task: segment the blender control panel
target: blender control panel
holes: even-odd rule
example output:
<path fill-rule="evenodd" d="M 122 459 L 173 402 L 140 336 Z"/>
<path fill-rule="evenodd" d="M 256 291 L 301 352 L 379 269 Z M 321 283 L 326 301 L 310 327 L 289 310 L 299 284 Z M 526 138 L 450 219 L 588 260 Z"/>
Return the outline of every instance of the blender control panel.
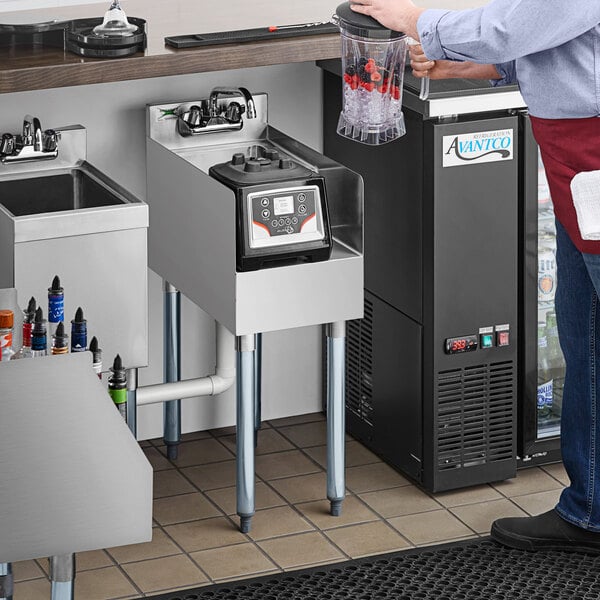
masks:
<path fill-rule="evenodd" d="M 298 243 L 324 239 L 325 235 L 321 205 L 321 191 L 315 184 L 294 187 L 263 190 L 249 193 L 246 199 L 248 220 L 249 242 L 250 248 L 260 248 Z"/>

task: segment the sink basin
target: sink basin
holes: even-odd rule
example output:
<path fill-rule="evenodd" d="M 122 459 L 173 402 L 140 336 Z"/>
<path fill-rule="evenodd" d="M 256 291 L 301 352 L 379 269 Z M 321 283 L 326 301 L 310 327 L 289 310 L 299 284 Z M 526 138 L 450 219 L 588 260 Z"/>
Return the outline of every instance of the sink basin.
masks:
<path fill-rule="evenodd" d="M 0 180 L 0 203 L 15 217 L 45 213 L 76 210 L 125 204 L 126 200 L 117 195 L 88 171 L 80 167 L 67 172 L 20 179 Z"/>
<path fill-rule="evenodd" d="M 21 307 L 32 296 L 40 300 L 56 274 L 65 288 L 65 319 L 71 319 L 79 305 L 83 308 L 91 336 L 96 335 L 106 357 L 105 368 L 109 367 L 117 353 L 129 369 L 147 365 L 147 249 L 148 206 L 85 160 L 69 160 L 68 134 L 63 131 L 63 148 L 56 163 L 48 162 L 0 165 L 0 288 L 17 288 Z"/>

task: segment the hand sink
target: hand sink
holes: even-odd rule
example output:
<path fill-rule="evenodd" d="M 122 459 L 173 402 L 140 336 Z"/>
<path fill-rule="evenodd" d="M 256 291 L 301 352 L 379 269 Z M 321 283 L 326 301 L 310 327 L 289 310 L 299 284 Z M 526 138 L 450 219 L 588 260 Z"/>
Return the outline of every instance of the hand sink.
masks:
<path fill-rule="evenodd" d="M 80 168 L 64 173 L 0 181 L 0 203 L 15 217 L 45 213 L 50 213 L 110 206 L 124 204 L 126 200 L 118 196 L 97 178 Z"/>
<path fill-rule="evenodd" d="M 83 308 L 90 336 L 96 336 L 104 353 L 106 370 L 118 353 L 128 369 L 142 367 L 148 364 L 147 271 L 147 252 L 148 206 L 86 160 L 86 130 L 78 126 L 62 129 L 58 157 L 48 161 L 0 164 L 0 288 L 16 288 L 19 306 L 25 306 L 32 295 L 40 302 L 46 295 L 49 284 L 57 274 L 65 290 L 65 319 L 71 319 L 79 305 Z"/>
<path fill-rule="evenodd" d="M 113 230 L 121 230 L 147 226 L 147 206 L 90 164 L 84 161 L 72 167 L 49 169 L 0 177 L 0 222 L 9 222 L 14 232 L 16 242 L 37 239 L 48 239 L 70 235 L 80 235 Z"/>

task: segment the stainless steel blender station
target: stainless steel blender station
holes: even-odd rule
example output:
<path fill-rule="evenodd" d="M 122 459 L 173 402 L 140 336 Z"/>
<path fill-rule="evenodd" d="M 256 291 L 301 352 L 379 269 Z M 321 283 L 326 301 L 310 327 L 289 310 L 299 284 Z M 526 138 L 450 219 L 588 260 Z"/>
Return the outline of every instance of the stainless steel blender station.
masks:
<path fill-rule="evenodd" d="M 225 359 L 233 344 L 227 333 L 234 334 L 237 357 L 237 511 L 242 532 L 249 531 L 254 508 L 254 449 L 256 432 L 260 425 L 261 333 L 319 324 L 327 324 L 327 494 L 333 515 L 339 515 L 345 492 L 344 461 L 345 418 L 344 391 L 345 369 L 345 321 L 363 316 L 363 190 L 362 177 L 268 125 L 267 95 L 240 88 L 215 88 L 208 97 L 183 103 L 149 105 L 147 109 L 147 197 L 153 221 L 149 233 L 149 266 L 165 280 L 165 357 L 169 379 L 175 380 L 178 371 L 179 321 L 176 296 L 180 291 L 217 321 L 217 381 L 199 381 L 199 390 L 190 382 L 175 383 L 138 391 L 137 403 L 168 401 L 221 389 L 231 377 L 232 364 Z M 167 409 L 165 439 L 177 440 L 178 408 Z"/>
<path fill-rule="evenodd" d="M 148 207 L 86 161 L 86 130 L 80 126 L 43 130 L 39 118 L 26 115 L 20 134 L 4 133 L 0 150 L 0 224 L 3 248 L 0 283 L 17 318 L 15 344 L 19 345 L 20 317 L 16 294 L 23 298 L 34 294 L 39 281 L 50 280 L 58 264 L 103 340 L 108 357 L 120 352 L 129 371 L 128 425 L 135 435 L 137 404 L 165 402 L 165 439 L 176 447 L 180 434 L 179 398 L 221 393 L 237 379 L 237 506 L 243 532 L 249 531 L 254 508 L 254 450 L 256 430 L 260 427 L 260 336 L 261 332 L 327 323 L 328 496 L 333 516 L 340 514 L 345 491 L 344 464 L 344 380 L 345 320 L 362 317 L 363 261 L 363 201 L 361 177 L 267 125 L 267 96 L 235 88 L 217 88 L 207 98 L 187 104 L 148 106 L 148 191 L 153 213 L 150 263 L 146 257 Z M 79 538 L 42 528 L 32 532 L 23 524 L 34 523 L 46 514 L 47 498 L 62 498 L 70 489 L 77 501 L 93 507 L 94 486 L 80 488 L 79 478 L 104 482 L 106 463 L 80 458 L 89 412 L 73 409 L 69 418 L 60 410 L 55 421 L 35 409 L 42 398 L 65 395 L 110 416 L 94 417 L 99 428 L 112 436 L 116 413 L 94 374 L 92 389 L 80 383 L 76 368 L 57 357 L 4 363 L 0 388 L 14 410 L 2 421 L 11 433 L 0 437 L 3 456 L 12 456 L 11 469 L 16 469 L 32 438 L 49 442 L 44 457 L 68 478 L 49 468 L 44 495 L 30 493 L 38 481 L 37 470 L 18 469 L 19 478 L 3 477 L 0 483 L 0 580 L 5 598 L 12 584 L 10 562 L 47 555 L 52 557 L 52 592 L 55 600 L 73 597 L 74 552 L 149 540 L 150 528 L 140 533 L 140 513 L 151 523 L 151 478 L 132 475 L 133 494 L 142 497 L 148 510 L 139 513 L 130 537 Z M 179 382 L 179 289 L 217 320 L 217 366 L 213 376 Z M 250 176 L 267 169 L 267 183 L 254 180 L 246 217 L 266 220 L 265 199 L 280 219 L 269 237 L 259 226 L 256 248 L 244 247 L 249 264 L 241 263 L 240 204 L 233 190 L 207 173 L 232 155 Z M 137 388 L 137 368 L 147 365 L 147 264 L 165 277 L 165 384 Z M 63 529 L 77 530 L 77 520 L 69 521 L 75 504 L 56 501 L 52 519 Z M 135 444 L 117 454 L 126 461 L 128 451 L 143 462 L 146 476 L 150 467 Z M 65 422 L 81 433 L 72 439 L 63 432 Z M 18 534 L 32 544 L 13 545 Z M 84 510 L 94 531 L 94 515 Z M 66 378 L 71 385 L 52 390 Z M 237 378 L 233 356 L 236 336 Z M 24 496 L 40 499 L 25 503 Z M 59 544 L 60 550 L 42 551 Z"/>
<path fill-rule="evenodd" d="M 31 421 L 29 415 L 39 403 L 40 387 L 27 388 L 25 379 L 39 379 L 43 382 L 48 381 L 49 365 L 60 365 L 59 378 L 72 379 L 73 389 L 68 394 L 93 405 L 81 418 L 84 425 L 82 432 L 86 433 L 86 424 L 93 420 L 93 426 L 102 432 L 110 431 L 110 436 L 119 436 L 113 447 L 120 460 L 109 475 L 103 470 L 96 482 L 100 485 L 107 478 L 120 470 L 136 489 L 132 491 L 118 479 L 119 491 L 111 496 L 116 506 L 107 501 L 106 506 L 113 507 L 115 516 L 123 515 L 124 521 L 131 518 L 130 511 L 121 511 L 123 490 L 132 497 L 140 498 L 139 505 L 145 508 L 138 513 L 144 524 L 137 522 L 130 528 L 119 519 L 111 521 L 119 526 L 114 529 L 102 521 L 103 514 L 94 522 L 95 513 L 84 515 L 84 508 L 95 506 L 86 502 L 85 490 L 80 490 L 78 506 L 73 507 L 69 502 L 47 502 L 35 488 L 38 470 L 25 468 L 19 472 L 21 489 L 35 499 L 43 517 L 56 526 L 52 530 L 39 526 L 40 519 L 31 519 L 32 529 L 27 550 L 17 552 L 10 541 L 20 525 L 27 526 L 22 516 L 26 510 L 31 514 L 31 504 L 8 501 L 12 498 L 20 498 L 14 480 L 1 479 L 0 488 L 2 500 L 0 506 L 0 598 L 12 588 L 12 582 L 10 562 L 43 556 L 53 557 L 51 563 L 52 596 L 58 600 L 72 598 L 74 590 L 73 579 L 75 574 L 73 553 L 103 547 L 147 541 L 150 537 L 151 510 L 146 510 L 151 497 L 151 482 L 148 478 L 149 467 L 131 436 L 121 441 L 124 424 L 120 419 L 116 423 L 113 417 L 118 416 L 104 390 L 96 393 L 99 383 L 94 379 L 89 388 L 80 380 L 92 372 L 83 358 L 56 356 L 27 361 L 28 378 L 20 378 L 20 361 L 3 365 L 4 372 L 0 380 L 3 398 L 10 398 L 4 391 L 4 385 L 9 389 L 23 381 L 20 392 L 11 398 L 15 419 L 2 420 L 3 424 L 27 435 L 3 437 L 9 447 L 15 441 L 14 449 L 20 450 L 31 436 L 35 438 L 39 429 L 42 435 L 47 429 L 60 435 L 60 442 L 35 451 L 39 456 L 52 450 L 46 457 L 52 466 L 46 471 L 57 476 L 46 477 L 45 481 L 53 493 L 61 497 L 77 480 L 76 472 L 96 472 L 97 462 L 84 461 L 79 450 L 87 441 L 75 435 L 63 435 L 59 424 L 77 412 L 68 410 L 73 404 L 65 403 L 65 411 L 56 412 L 56 427 L 49 429 L 43 419 Z M 0 44 L 0 94 L 68 87 L 77 93 L 76 86 L 178 75 L 311 61 L 339 57 L 339 35 L 333 34 L 233 45 L 176 50 L 165 45 L 164 38 L 168 35 L 188 34 L 194 32 L 242 29 L 264 25 L 264 15 L 269 14 L 270 23 L 311 22 L 317 20 L 328 21 L 339 0 L 326 2 L 311 0 L 293 7 L 271 0 L 262 0 L 259 10 L 247 3 L 236 3 L 232 11 L 199 11 L 195 0 L 171 0 L 166 12 L 164 3 L 150 3 L 146 0 L 127 0 L 126 8 L 129 15 L 141 15 L 147 23 L 147 44 L 144 51 L 118 60 L 100 60 L 83 57 L 67 51 L 58 43 L 54 46 L 37 33 L 23 43 L 15 44 L 10 39 L 14 32 L 5 31 L 9 44 Z M 69 205 L 56 210 L 40 201 L 37 205 L 31 205 L 24 214 L 18 214 L 5 207 L 0 209 L 1 240 L 6 245 L 0 259 L 1 288 L 8 288 L 8 295 L 15 295 L 18 288 L 19 302 L 14 299 L 15 321 L 15 344 L 19 345 L 20 335 L 19 308 L 28 292 L 30 276 L 22 266 L 42 259 L 42 265 L 36 273 L 31 273 L 31 279 L 48 281 L 55 273 L 55 263 L 36 250 L 39 246 L 62 247 L 72 258 L 77 255 L 72 246 L 75 228 L 83 221 L 90 229 L 84 233 L 92 240 L 101 235 L 117 241 L 116 246 L 120 254 L 131 258 L 131 265 L 127 267 L 130 275 L 135 275 L 132 288 L 124 292 L 132 295 L 133 300 L 119 299 L 115 305 L 123 300 L 127 313 L 135 314 L 143 323 L 133 327 L 137 336 L 120 337 L 120 343 L 112 345 L 109 316 L 101 324 L 100 333 L 103 337 L 103 348 L 106 358 L 119 352 L 124 358 L 124 363 L 128 367 L 129 403 L 128 426 L 135 431 L 135 396 L 142 401 L 145 392 L 149 398 L 152 390 L 137 389 L 137 368 L 147 366 L 147 268 L 145 235 L 147 226 L 147 206 L 131 196 L 114 182 L 85 161 L 85 139 L 85 129 L 77 127 L 69 127 L 57 132 L 58 149 L 56 158 L 46 154 L 33 161 L 6 161 L 0 168 L 5 183 L 10 184 L 15 193 L 22 194 L 28 185 L 34 185 L 33 192 L 47 191 L 51 187 L 37 184 L 56 167 L 71 183 L 61 183 L 60 190 L 87 190 L 85 196 L 94 198 L 90 206 L 75 204 L 76 192 L 66 194 Z M 204 379 L 204 393 L 216 392 L 220 386 L 231 385 L 235 366 L 233 337 L 240 331 L 240 341 L 251 342 L 243 344 L 238 355 L 244 364 L 242 371 L 252 379 L 254 372 L 249 366 L 256 353 L 250 349 L 254 339 L 260 344 L 259 332 L 236 330 L 237 317 L 230 311 L 231 332 L 224 326 L 217 326 L 217 368 L 215 374 Z M 344 231 L 344 211 L 362 209 L 362 196 L 359 205 L 352 202 L 347 206 L 331 196 L 329 200 L 331 234 L 333 242 L 333 260 L 343 268 L 343 264 L 352 261 L 355 267 L 362 263 L 362 216 L 352 215 L 361 226 L 354 228 L 354 235 Z M 97 3 L 54 8 L 49 19 L 47 10 L 20 11 L 2 14 L 0 21 L 10 26 L 16 24 L 20 25 L 68 22 L 78 19 L 97 19 L 101 12 Z M 24 146 L 33 146 L 24 153 L 52 152 L 54 137 L 31 118 L 26 117 L 22 132 L 12 134 L 13 140 L 5 139 L 4 155 L 20 152 Z M 95 310 L 99 299 L 92 297 L 98 283 L 105 284 L 106 278 L 99 281 L 93 267 L 80 271 L 74 261 L 65 265 L 72 271 L 66 276 L 75 282 L 82 272 L 93 274 L 91 283 L 73 284 L 72 288 L 82 295 L 76 299 L 90 308 L 95 319 L 102 319 L 102 313 Z M 79 543 L 73 537 L 79 530 L 71 517 L 82 518 L 76 523 L 99 524 L 99 528 L 93 527 L 94 532 L 102 530 L 111 538 L 93 539 L 88 536 Z M 229 299 L 234 298 L 233 292 L 238 283 L 250 277 L 260 277 L 261 270 L 252 275 L 238 277 L 233 271 L 235 264 L 229 260 L 227 276 Z M 339 355 L 343 345 L 330 336 L 330 346 L 337 361 L 335 369 L 337 383 L 333 388 L 340 394 L 340 369 L 343 361 Z M 356 310 L 348 312 L 348 316 L 330 313 L 321 317 L 327 321 L 331 319 L 354 318 L 362 314 L 362 288 Z M 233 213 L 233 193 L 213 180 L 213 185 L 219 188 L 219 197 L 227 197 L 225 206 L 229 216 Z M 178 332 L 177 311 L 173 309 L 170 320 L 164 320 L 168 340 L 174 339 L 168 331 Z M 172 300 L 174 309 L 178 304 L 180 293 L 170 283 L 166 285 L 166 305 Z M 176 355 L 174 350 L 170 355 L 170 365 L 165 365 L 166 379 L 176 378 Z M 251 453 L 248 438 L 253 440 L 254 426 L 251 415 L 245 419 L 247 433 L 245 447 L 247 453 Z M 324 159 L 318 156 L 302 163 L 316 169 L 328 170 L 330 165 L 319 162 Z M 250 513 L 252 499 L 251 486 L 242 492 L 243 510 Z M 132 229 L 137 240 L 128 240 L 118 223 L 133 223 Z M 302 291 L 302 310 L 311 305 L 310 299 L 311 289 Z M 294 142 L 282 136 L 282 147 L 289 143 L 289 155 L 293 157 L 296 153 Z M 332 471 L 339 473 L 343 465 L 343 458 L 338 451 L 335 455 L 336 464 Z M 339 325 L 328 328 L 334 336 L 340 333 L 341 321 L 330 321 Z M 359 244 L 345 246 L 345 239 L 358 235 Z M 243 482 L 249 479 L 250 469 L 246 468 L 239 477 Z M 245 382 L 243 398 L 250 397 L 250 384 Z M 49 385 L 44 388 L 44 398 L 53 393 L 54 388 Z M 294 266 L 301 272 L 311 269 L 311 264 Z M 27 421 L 26 426 L 15 427 L 17 417 Z M 16 143 L 17 135 L 28 139 L 26 144 Z M 172 154 L 173 159 L 182 160 L 174 152 L 163 150 L 165 155 Z M 336 438 L 343 440 L 343 431 L 339 431 L 339 417 Z M 98 239 L 104 249 L 111 248 L 111 244 Z M 52 236 L 48 232 L 48 225 L 57 225 Z M 336 486 L 343 488 L 343 480 L 335 477 Z M 99 185 L 89 186 L 81 182 L 88 179 Z M 341 307 L 348 303 L 348 296 L 340 299 Z M 193 382 L 194 394 L 199 394 L 197 382 Z M 70 368 L 67 364 L 78 359 L 77 366 Z M 254 407 L 247 402 L 243 405 L 250 412 Z M 354 182 L 352 192 L 356 193 L 357 179 L 354 175 Z M 348 255 L 343 259 L 338 257 L 337 250 Z M 299 153 L 310 152 L 307 148 L 299 147 Z M 92 195 L 91 188 L 101 191 L 99 195 Z M 177 398 L 185 397 L 178 386 Z M 336 178 L 333 168 L 326 176 Z M 96 487 L 90 486 L 89 493 L 94 496 Z M 38 169 L 48 169 L 45 174 L 35 173 Z M 243 104 L 243 99 L 232 97 L 233 101 Z M 338 409 L 343 399 L 337 398 L 335 403 Z M 106 195 L 112 196 L 110 201 L 102 203 Z M 132 477 L 132 471 L 139 474 L 139 480 Z M 333 495 L 338 498 L 344 493 L 335 491 Z M 363 286 L 361 280 L 356 282 L 357 289 Z M 189 385 L 185 382 L 177 382 L 172 385 Z M 19 534 L 27 533 L 28 529 L 20 529 Z M 143 267 L 135 266 L 136 262 L 143 262 Z M 172 430 L 167 419 L 167 432 Z M 60 448 L 65 450 L 64 454 L 57 454 Z M 74 463 L 67 469 L 68 459 Z M 34 484 L 34 492 L 26 486 Z M 129 302 L 137 305 L 132 311 Z M 95 446 L 103 452 L 104 445 Z M 60 542 L 60 547 L 49 543 Z M 177 277 L 173 276 L 173 282 L 178 283 Z M 65 33 L 58 31 L 58 38 Z M 72 144 L 80 146 L 72 150 Z M 66 393 L 62 385 L 60 393 Z M 177 408 L 177 400 L 171 408 Z M 25 395 L 32 401 L 23 400 Z M 67 515 L 67 520 L 58 518 Z M 335 209 L 341 216 L 333 214 Z M 137 251 L 130 254 L 134 246 Z M 270 136 L 276 132 L 269 130 Z M 331 261 L 323 261 L 324 266 Z M 233 235 L 233 229 L 227 235 Z"/>

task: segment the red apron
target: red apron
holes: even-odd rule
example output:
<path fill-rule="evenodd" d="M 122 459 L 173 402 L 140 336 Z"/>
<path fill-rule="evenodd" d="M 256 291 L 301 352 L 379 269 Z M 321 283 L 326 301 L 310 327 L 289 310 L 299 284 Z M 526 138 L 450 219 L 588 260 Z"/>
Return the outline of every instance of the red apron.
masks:
<path fill-rule="evenodd" d="M 539 146 L 547 177 L 555 215 L 564 228 L 579 251 L 592 254 L 600 254 L 600 241 L 583 240 L 580 234 L 570 189 L 570 181 L 578 172 L 600 170 L 600 117 L 576 119 L 544 119 L 530 116 L 534 135 Z"/>

